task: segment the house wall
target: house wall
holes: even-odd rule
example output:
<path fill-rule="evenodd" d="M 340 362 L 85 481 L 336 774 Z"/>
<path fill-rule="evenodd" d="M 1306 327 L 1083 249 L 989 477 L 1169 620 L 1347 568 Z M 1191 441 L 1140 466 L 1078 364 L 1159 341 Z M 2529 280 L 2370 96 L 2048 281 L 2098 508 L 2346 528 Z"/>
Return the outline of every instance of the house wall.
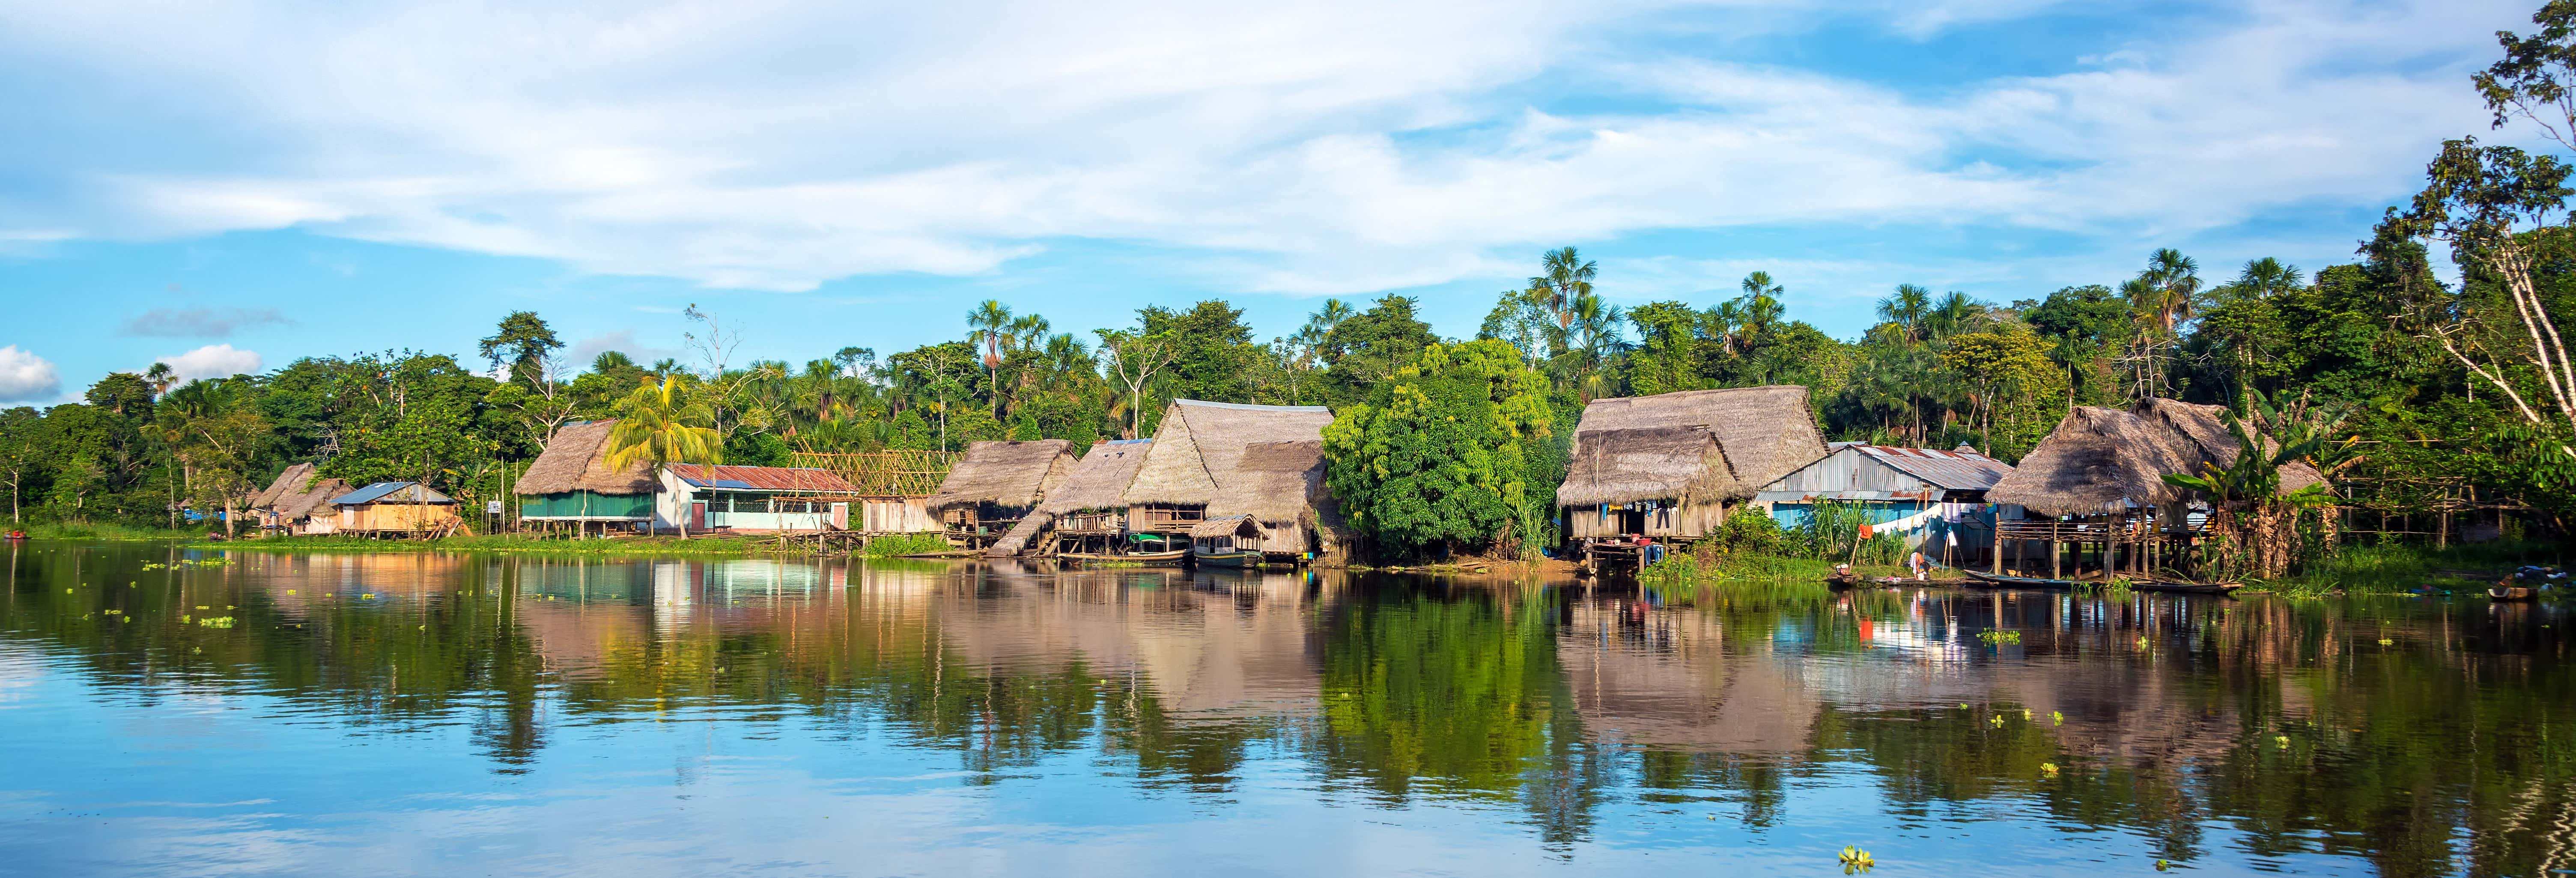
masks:
<path fill-rule="evenodd" d="M 1913 493 L 1933 490 L 1932 486 L 1903 471 L 1862 453 L 1857 448 L 1844 448 L 1835 451 L 1824 458 L 1792 472 L 1770 485 L 1762 488 L 1763 492 L 1812 492 L 1879 491 L 1895 493 Z"/>
<path fill-rule="evenodd" d="M 561 493 L 520 497 L 520 518 L 527 520 L 644 521 L 655 516 L 656 497 L 649 495 L 607 495 L 586 491 L 573 491 Z"/>
<path fill-rule="evenodd" d="M 454 505 L 376 503 L 341 507 L 337 529 L 341 531 L 409 531 L 433 529 L 445 522 L 458 520 Z"/>
<path fill-rule="evenodd" d="M 1677 506 L 1667 506 L 1645 514 L 1643 534 L 1666 539 L 1696 539 L 1723 525 L 1728 510 L 1724 503 L 1685 503 Z M 1606 516 L 1600 506 L 1566 508 L 1565 533 L 1571 539 L 1629 535 L 1620 525 L 1622 519 L 1619 508 L 1610 507 Z"/>

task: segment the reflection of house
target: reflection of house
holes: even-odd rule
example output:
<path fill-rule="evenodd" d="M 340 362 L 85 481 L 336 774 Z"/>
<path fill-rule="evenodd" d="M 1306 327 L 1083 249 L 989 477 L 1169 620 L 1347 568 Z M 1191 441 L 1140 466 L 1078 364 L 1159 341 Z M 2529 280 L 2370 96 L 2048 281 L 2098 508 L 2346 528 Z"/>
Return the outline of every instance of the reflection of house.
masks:
<path fill-rule="evenodd" d="M 578 529 L 621 527 L 631 529 L 649 527 L 653 521 L 657 484 L 647 463 L 639 460 L 619 469 L 607 466 L 609 437 L 616 421 L 577 422 L 561 428 L 513 488 L 520 498 L 520 519 L 546 526 L 570 526 Z"/>
<path fill-rule="evenodd" d="M 1993 511 L 1985 504 L 1985 493 L 2012 468 L 1963 445 L 1951 451 L 1881 446 L 1851 442 L 1831 444 L 1832 452 L 1764 486 L 1754 499 L 1770 508 L 1773 518 L 1786 527 L 1806 522 L 1817 501 L 1857 504 L 1865 521 L 1874 525 L 1894 524 L 1892 531 L 1903 536 L 1908 546 L 1950 546 L 1952 536 L 1959 551 L 1981 551 L 1992 541 Z"/>
<path fill-rule="evenodd" d="M 1635 604 L 1584 601 L 1573 604 L 1556 640 L 1557 658 L 1571 687 L 1571 695 L 1587 729 L 1636 745 L 1743 754 L 1785 754 L 1805 751 L 1818 706 L 1794 657 L 1751 648 L 1728 649 L 1723 617 L 1695 609 L 1647 609 Z M 1601 637 L 1603 631 L 1618 631 L 1620 636 Z"/>
<path fill-rule="evenodd" d="M 1587 406 L 1574 436 L 1568 473 L 1557 494 L 1568 538 L 1638 534 L 1688 539 L 1699 536 L 1724 522 L 1726 504 L 1753 498 L 1760 487 L 1827 454 L 1803 386 L 1772 386 L 1676 392 L 1647 397 L 1596 400 Z"/>
<path fill-rule="evenodd" d="M 440 492 L 412 482 L 379 482 L 335 498 L 331 501 L 338 510 L 337 532 L 365 535 L 447 534 L 462 530 L 463 524 L 456 511 L 456 501 Z"/>
<path fill-rule="evenodd" d="M 327 534 L 335 531 L 339 520 L 336 508 L 329 505 L 332 499 L 352 492 L 351 486 L 337 478 L 317 478 L 315 463 L 300 463 L 289 467 L 268 486 L 249 500 L 247 514 L 266 532 L 284 534 Z"/>
<path fill-rule="evenodd" d="M 850 508 L 861 500 L 861 493 L 836 473 L 826 469 L 690 464 L 664 466 L 655 516 L 676 526 L 685 514 L 688 529 L 752 532 L 806 531 L 848 528 Z"/>
<path fill-rule="evenodd" d="M 1092 446 L 1061 482 L 1048 491 L 1037 512 L 1053 530 L 1060 551 L 1112 551 L 1124 546 L 1126 509 L 1122 498 L 1145 459 L 1151 439 L 1105 441 Z"/>
<path fill-rule="evenodd" d="M 1029 441 L 975 441 L 952 466 L 937 492 L 924 505 L 951 537 L 972 547 L 989 545 L 997 555 L 1018 554 L 1046 519 L 1032 515 L 1042 498 L 1063 479 L 1074 463 L 1070 442 L 1060 439 Z"/>
<path fill-rule="evenodd" d="M 1175 399 L 1165 410 L 1158 433 L 1125 497 L 1130 531 L 1180 536 L 1211 514 L 1211 504 L 1226 504 L 1278 513 L 1276 501 L 1248 496 L 1254 491 L 1275 489 L 1291 481 L 1292 473 L 1270 469 L 1295 464 L 1303 452 L 1277 446 L 1252 455 L 1253 448 L 1278 443 L 1320 443 L 1323 428 L 1334 419 L 1329 409 L 1317 406 L 1268 406 L 1219 403 Z M 1304 494 L 1294 494 L 1292 502 L 1302 517 L 1311 505 Z M 1246 471 L 1247 456 L 1255 469 Z M 1311 466 L 1319 469 L 1319 456 Z"/>

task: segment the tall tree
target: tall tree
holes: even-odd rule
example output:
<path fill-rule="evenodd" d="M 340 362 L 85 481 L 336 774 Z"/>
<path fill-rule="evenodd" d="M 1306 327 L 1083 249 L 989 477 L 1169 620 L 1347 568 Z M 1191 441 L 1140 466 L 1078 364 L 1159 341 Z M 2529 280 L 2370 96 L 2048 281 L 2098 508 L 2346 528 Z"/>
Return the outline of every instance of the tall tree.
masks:
<path fill-rule="evenodd" d="M 612 469 L 621 469 L 643 460 L 656 472 L 667 465 L 696 463 L 712 466 L 721 462 L 723 441 L 712 425 L 716 415 L 704 402 L 692 398 L 678 376 L 666 376 L 657 384 L 642 385 L 617 405 L 618 421 L 609 433 L 605 463 Z M 686 539 L 690 510 L 682 508 L 678 516 L 682 539 Z"/>
<path fill-rule="evenodd" d="M 552 353 L 565 347 L 547 323 L 533 311 L 514 311 L 500 321 L 494 334 L 479 341 L 478 351 L 496 371 L 506 363 L 509 367 L 511 381 L 535 389 L 554 382 L 561 370 L 552 363 Z"/>

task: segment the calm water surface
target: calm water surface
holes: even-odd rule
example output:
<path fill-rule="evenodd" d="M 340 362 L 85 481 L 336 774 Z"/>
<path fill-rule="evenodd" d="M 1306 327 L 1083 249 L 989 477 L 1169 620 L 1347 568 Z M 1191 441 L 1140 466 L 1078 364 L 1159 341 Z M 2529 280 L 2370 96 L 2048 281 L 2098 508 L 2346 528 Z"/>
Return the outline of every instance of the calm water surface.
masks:
<path fill-rule="evenodd" d="M 577 561 L 475 556 L 216 553 L 39 543 L 12 549 L 0 616 L 0 874 L 784 874 L 1209 875 L 1672 873 L 1839 874 L 1833 851 L 1858 843 L 1883 875 L 2151 874 L 2158 858 L 2202 874 L 2536 875 L 2576 867 L 2576 706 L 2559 611 L 2470 600 L 2097 599 L 1932 589 L 1835 594 L 1804 584 L 1674 596 L 1559 584 L 1322 574 L 1119 571 L 797 560 Z"/>

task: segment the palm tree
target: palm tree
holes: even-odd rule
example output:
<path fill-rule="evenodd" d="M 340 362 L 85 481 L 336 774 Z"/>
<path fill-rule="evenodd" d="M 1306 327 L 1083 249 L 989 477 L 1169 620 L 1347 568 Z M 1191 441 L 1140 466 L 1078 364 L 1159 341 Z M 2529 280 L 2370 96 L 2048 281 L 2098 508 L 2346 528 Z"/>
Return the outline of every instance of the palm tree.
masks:
<path fill-rule="evenodd" d="M 1914 284 L 1899 284 L 1893 294 L 1877 303 L 1876 313 L 1881 321 L 1896 324 L 1909 341 L 1920 341 L 1923 337 L 1923 327 L 1930 310 L 1928 289 Z"/>
<path fill-rule="evenodd" d="M 2151 292 L 2146 311 L 2154 316 L 2159 327 L 2170 335 L 2181 321 L 2195 314 L 2195 298 L 2201 286 L 2196 261 L 2171 248 L 2163 248 L 2151 255 L 2148 267 L 2139 277 L 2148 282 Z"/>
<path fill-rule="evenodd" d="M 985 347 L 984 364 L 988 371 L 988 381 L 995 391 L 994 395 L 997 406 L 999 401 L 998 367 L 1002 361 L 1002 351 L 1012 329 L 1013 317 L 1011 310 L 997 300 L 987 299 L 967 315 L 966 320 L 971 329 L 969 342 Z M 996 416 L 1000 414 L 997 407 Z"/>
<path fill-rule="evenodd" d="M 658 384 L 648 380 L 615 406 L 620 418 L 610 432 L 605 463 L 613 470 L 620 470 L 642 460 L 655 470 L 674 464 L 701 463 L 711 466 L 720 462 L 722 441 L 712 425 L 716 415 L 704 402 L 687 397 L 677 375 L 665 375 Z M 679 517 L 682 539 L 687 539 L 688 510 L 684 500 Z"/>
<path fill-rule="evenodd" d="M 1953 291 L 1946 294 L 1933 306 L 1923 321 L 1924 333 L 1931 338 L 1938 339 L 1965 332 L 1982 307 L 1963 293 Z"/>
<path fill-rule="evenodd" d="M 1597 274 L 1596 262 L 1582 260 L 1575 247 L 1569 246 L 1544 252 L 1542 265 L 1543 275 L 1529 278 L 1529 290 L 1538 296 L 1555 318 L 1560 329 L 1570 329 L 1575 318 L 1571 305 L 1581 296 L 1590 294 Z"/>

